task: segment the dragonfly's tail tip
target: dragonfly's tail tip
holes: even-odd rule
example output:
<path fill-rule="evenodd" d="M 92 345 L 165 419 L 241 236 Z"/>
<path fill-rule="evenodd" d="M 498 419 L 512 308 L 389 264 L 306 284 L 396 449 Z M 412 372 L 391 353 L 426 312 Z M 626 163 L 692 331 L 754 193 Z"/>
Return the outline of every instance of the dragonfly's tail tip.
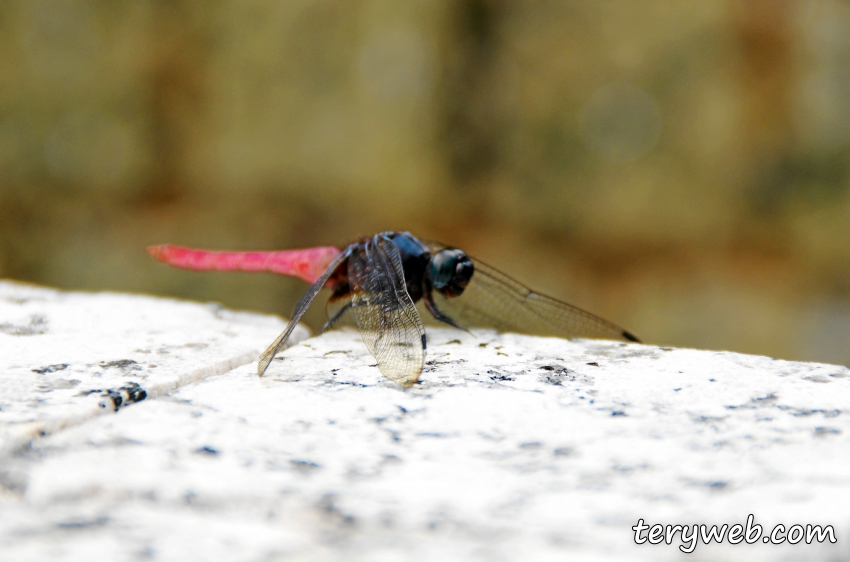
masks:
<path fill-rule="evenodd" d="M 147 251 L 149 255 L 160 261 L 165 261 L 165 255 L 169 246 L 170 245 L 164 244 L 162 245 L 152 245 L 147 247 Z"/>

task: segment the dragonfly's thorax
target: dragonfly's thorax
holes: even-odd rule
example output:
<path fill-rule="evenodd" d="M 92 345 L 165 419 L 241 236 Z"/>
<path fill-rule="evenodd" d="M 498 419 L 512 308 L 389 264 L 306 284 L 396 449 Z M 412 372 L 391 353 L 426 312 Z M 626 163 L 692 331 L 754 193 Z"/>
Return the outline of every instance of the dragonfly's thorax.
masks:
<path fill-rule="evenodd" d="M 392 233 L 389 237 L 399 250 L 407 290 L 413 302 L 417 302 L 423 297 L 423 283 L 430 261 L 431 255 L 428 249 L 418 240 L 408 233 L 404 232 Z"/>

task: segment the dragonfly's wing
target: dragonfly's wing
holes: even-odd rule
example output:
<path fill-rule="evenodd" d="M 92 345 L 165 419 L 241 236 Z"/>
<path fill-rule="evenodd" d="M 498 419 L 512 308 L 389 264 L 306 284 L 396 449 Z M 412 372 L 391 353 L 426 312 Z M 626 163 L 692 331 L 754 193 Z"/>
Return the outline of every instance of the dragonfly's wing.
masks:
<path fill-rule="evenodd" d="M 581 309 L 533 291 L 518 281 L 471 257 L 474 265 L 474 272 L 469 284 L 460 296 L 447 298 L 435 290 L 433 296 L 438 308 L 462 326 L 491 328 L 500 331 L 562 337 L 583 337 L 639 341 L 636 337 L 620 327 Z M 432 252 L 445 248 L 435 243 L 428 243 Z"/>
<path fill-rule="evenodd" d="M 377 235 L 357 250 L 349 258 L 348 271 L 351 288 L 351 302 L 355 319 L 367 348 L 376 359 L 380 370 L 386 377 L 403 386 L 410 386 L 418 380 L 424 360 L 425 332 L 421 318 L 406 288 L 400 255 L 396 245 Z"/>
<path fill-rule="evenodd" d="M 296 305 L 291 318 L 286 328 L 270 346 L 261 354 L 257 370 L 259 376 L 262 376 L 277 353 L 282 349 L 295 327 L 309 307 L 316 296 L 336 270 L 349 256 L 352 248 L 348 248 L 337 256 L 325 270 L 321 277 L 314 282 L 300 299 Z"/>

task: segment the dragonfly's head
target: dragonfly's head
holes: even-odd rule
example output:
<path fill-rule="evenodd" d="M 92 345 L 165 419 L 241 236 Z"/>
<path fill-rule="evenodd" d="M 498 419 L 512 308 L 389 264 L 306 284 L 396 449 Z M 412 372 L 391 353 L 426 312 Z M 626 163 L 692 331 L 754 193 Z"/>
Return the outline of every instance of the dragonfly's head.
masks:
<path fill-rule="evenodd" d="M 431 256 L 428 273 L 432 286 L 445 296 L 449 298 L 461 295 L 471 279 L 474 272 L 474 266 L 471 260 L 463 251 L 456 249 L 442 249 Z"/>

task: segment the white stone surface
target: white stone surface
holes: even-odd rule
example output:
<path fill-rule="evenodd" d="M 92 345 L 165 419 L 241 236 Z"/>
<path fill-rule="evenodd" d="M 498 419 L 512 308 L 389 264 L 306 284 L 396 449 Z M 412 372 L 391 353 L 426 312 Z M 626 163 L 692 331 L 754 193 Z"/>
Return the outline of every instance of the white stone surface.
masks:
<path fill-rule="evenodd" d="M 382 378 L 356 332 L 347 328 L 310 339 L 287 350 L 262 379 L 255 376 L 256 356 L 284 325 L 280 319 L 225 310 L 218 306 L 131 295 L 67 293 L 0 281 L 0 560 L 676 560 L 849 560 L 850 518 L 850 373 L 846 367 L 781 361 L 763 357 L 600 341 L 577 341 L 429 328 L 428 363 L 419 383 L 407 391 Z M 749 513 L 767 530 L 777 523 L 834 525 L 838 543 L 815 545 L 700 545 L 688 556 L 672 545 L 634 545 L 632 527 L 640 517 L 650 524 L 744 524 Z M 144 400 L 114 409 L 113 390 L 135 383 L 149 395 Z"/>

